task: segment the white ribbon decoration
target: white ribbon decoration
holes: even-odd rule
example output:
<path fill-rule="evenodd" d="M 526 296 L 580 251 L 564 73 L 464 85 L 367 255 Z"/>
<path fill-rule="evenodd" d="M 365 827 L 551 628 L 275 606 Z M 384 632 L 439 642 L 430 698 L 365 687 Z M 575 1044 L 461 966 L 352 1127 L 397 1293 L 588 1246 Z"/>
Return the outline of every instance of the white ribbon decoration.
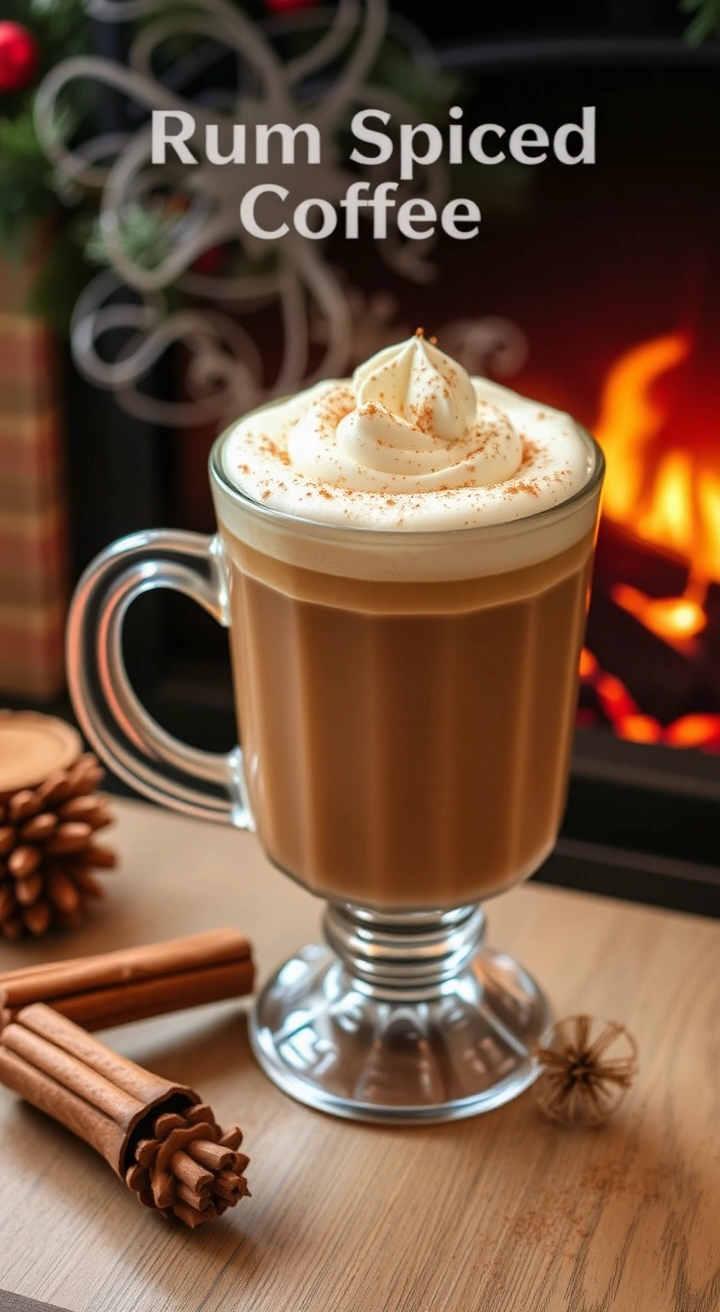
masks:
<path fill-rule="evenodd" d="M 135 100 L 145 109 L 190 110 L 201 132 L 218 114 L 161 83 L 153 73 L 153 55 L 166 39 L 182 32 L 213 39 L 239 57 L 240 77 L 229 120 L 246 123 L 308 121 L 319 127 L 327 155 L 354 107 L 365 102 L 412 123 L 418 116 L 402 96 L 366 81 L 388 28 L 387 0 L 341 0 L 337 7 L 269 19 L 260 27 L 227 0 L 203 0 L 198 10 L 167 17 L 166 0 L 86 0 L 87 14 L 102 21 L 123 23 L 166 11 L 143 28 L 132 44 L 126 67 L 96 56 L 68 58 L 51 71 L 38 89 L 34 110 L 38 137 L 68 192 L 91 188 L 100 191 L 101 231 L 112 269 L 96 275 L 77 302 L 71 328 L 72 349 L 79 368 L 95 385 L 112 389 L 125 409 L 156 422 L 172 424 L 228 420 L 269 399 L 345 371 L 352 353 L 353 323 L 346 291 L 324 258 L 323 243 L 306 240 L 293 231 L 272 244 L 275 268 L 256 272 L 252 268 L 269 250 L 240 229 L 234 169 L 203 161 L 191 169 L 151 164 L 151 130 L 146 120 L 136 132 L 100 135 L 71 150 L 64 145 L 59 129 L 58 100 L 64 88 L 76 78 L 91 78 Z M 170 252 L 151 270 L 134 260 L 123 241 L 123 223 L 132 206 L 148 205 L 148 196 L 162 188 L 183 197 L 186 208 L 170 231 Z M 282 356 L 272 384 L 263 379 L 262 361 L 250 334 L 230 316 L 277 301 L 282 323 Z M 304 187 L 312 186 L 314 196 L 336 203 L 352 180 L 360 176 L 330 159 L 309 171 L 287 167 L 288 208 L 305 198 Z M 153 398 L 140 387 L 163 354 L 177 342 L 191 354 L 185 382 L 192 399 L 172 403 Z M 379 251 L 389 267 L 418 282 L 434 274 L 425 257 L 433 241 L 402 242 L 392 226 Z M 192 268 L 204 251 L 238 241 L 249 267 L 247 273 L 210 276 Z M 283 65 L 268 38 L 320 27 L 321 33 L 310 50 Z M 433 52 L 411 23 L 389 23 L 415 63 L 430 71 L 434 67 Z M 440 161 L 422 172 L 425 192 L 437 207 L 447 194 L 446 166 Z M 163 291 L 171 285 L 220 307 L 168 311 Z M 337 61 L 349 46 L 346 64 L 325 91 L 303 94 L 303 83 Z M 325 352 L 316 369 L 309 370 L 309 322 L 320 314 Z M 104 357 L 99 344 L 109 331 L 126 329 L 125 345 L 113 361 Z M 247 188 L 263 176 L 248 163 L 243 176 Z M 242 72 L 254 74 L 258 93 L 243 90 Z"/>

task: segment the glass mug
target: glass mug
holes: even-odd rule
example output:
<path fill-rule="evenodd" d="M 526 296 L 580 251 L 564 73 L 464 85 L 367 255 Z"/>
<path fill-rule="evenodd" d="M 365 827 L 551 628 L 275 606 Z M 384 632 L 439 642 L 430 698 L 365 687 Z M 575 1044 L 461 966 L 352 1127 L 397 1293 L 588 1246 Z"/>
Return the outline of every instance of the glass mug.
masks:
<path fill-rule="evenodd" d="M 87 738 L 113 771 L 148 797 L 185 813 L 254 830 L 272 863 L 326 901 L 323 944 L 301 948 L 263 988 L 250 1021 L 252 1049 L 265 1072 L 288 1094 L 325 1111 L 356 1119 L 412 1123 L 461 1117 L 497 1106 L 524 1090 L 537 1074 L 532 1047 L 550 1022 L 549 1008 L 538 986 L 512 957 L 485 949 L 482 901 L 532 874 L 555 844 L 565 800 L 590 571 L 604 465 L 601 450 L 587 433 L 587 480 L 564 504 L 504 524 L 433 532 L 389 531 L 326 524 L 280 513 L 241 494 L 222 468 L 225 434 L 210 453 L 210 476 L 219 532 L 212 538 L 178 530 L 137 533 L 112 545 L 91 564 L 76 589 L 68 624 L 68 677 L 73 703 Z M 164 586 L 192 596 L 228 629 L 242 747 L 220 756 L 188 747 L 164 731 L 140 704 L 128 680 L 122 657 L 122 625 L 128 607 L 139 594 Z"/>

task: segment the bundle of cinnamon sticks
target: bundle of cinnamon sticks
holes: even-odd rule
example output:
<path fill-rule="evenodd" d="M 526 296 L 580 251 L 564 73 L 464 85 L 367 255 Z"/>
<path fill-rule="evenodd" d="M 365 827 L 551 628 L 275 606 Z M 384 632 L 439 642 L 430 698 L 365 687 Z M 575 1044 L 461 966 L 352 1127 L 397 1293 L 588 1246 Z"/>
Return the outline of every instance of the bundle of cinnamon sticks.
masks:
<path fill-rule="evenodd" d="M 238 1151 L 243 1137 L 237 1126 L 223 1132 L 211 1110 L 191 1088 L 172 1084 L 119 1055 L 43 1003 L 22 1008 L 0 1037 L 0 1081 L 97 1149 L 144 1205 L 159 1211 L 166 1217 L 174 1216 L 193 1228 L 219 1215 L 249 1193 L 244 1172 L 250 1158 Z"/>
<path fill-rule="evenodd" d="M 249 1159 L 238 1151 L 243 1137 L 238 1127 L 223 1131 L 211 1110 L 190 1087 L 172 1084 L 118 1055 L 87 1032 L 252 992 L 254 971 L 248 938 L 231 928 L 150 945 L 0 973 L 0 1081 L 93 1146 L 144 1204 L 193 1228 L 218 1215 L 249 1193 L 244 1173 Z"/>
<path fill-rule="evenodd" d="M 91 956 L 43 964 L 0 974 L 0 1029 L 14 1018 L 21 1007 L 43 1001 L 87 1030 L 93 1031 L 253 992 L 254 970 L 249 940 L 235 929 L 227 928 L 168 941 Z"/>

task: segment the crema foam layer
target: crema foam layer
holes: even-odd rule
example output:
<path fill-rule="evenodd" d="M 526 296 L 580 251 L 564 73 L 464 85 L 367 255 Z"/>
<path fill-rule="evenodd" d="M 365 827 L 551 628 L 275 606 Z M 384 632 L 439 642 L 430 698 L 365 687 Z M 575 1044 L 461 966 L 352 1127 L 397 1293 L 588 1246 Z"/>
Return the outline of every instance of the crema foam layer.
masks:
<path fill-rule="evenodd" d="M 352 379 L 325 381 L 293 397 L 270 404 L 240 419 L 223 437 L 219 456 L 224 482 L 276 516 L 276 535 L 215 488 L 220 520 L 248 544 L 308 567 L 360 577 L 410 578 L 428 570 L 427 577 L 463 577 L 514 568 L 563 550 L 587 532 L 595 513 L 590 506 L 551 533 L 534 529 L 532 538 L 513 550 L 505 540 L 514 524 L 526 540 L 521 522 L 546 511 L 571 503 L 592 481 L 601 457 L 588 436 L 569 415 L 534 402 L 484 378 L 474 378 L 419 333 L 406 342 L 385 349 L 357 368 Z M 361 548 L 353 529 L 395 538 L 391 550 Z M 421 565 L 404 547 L 409 535 L 427 535 L 430 545 Z M 484 529 L 481 553 L 467 550 L 475 529 Z M 439 544 L 447 531 L 454 544 L 452 550 Z M 326 530 L 325 555 L 318 541 Z"/>

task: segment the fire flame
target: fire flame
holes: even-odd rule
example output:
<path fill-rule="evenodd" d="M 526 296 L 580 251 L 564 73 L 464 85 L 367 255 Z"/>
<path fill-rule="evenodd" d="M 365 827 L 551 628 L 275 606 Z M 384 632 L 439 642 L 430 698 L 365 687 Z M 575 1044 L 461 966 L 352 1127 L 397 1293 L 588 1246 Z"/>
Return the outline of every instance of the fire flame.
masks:
<path fill-rule="evenodd" d="M 605 453 L 607 465 L 604 493 L 604 509 L 611 519 L 636 528 L 637 507 L 647 500 L 645 488 L 648 450 L 661 431 L 666 419 L 665 411 L 651 398 L 651 389 L 657 378 L 686 359 L 692 344 L 684 334 L 675 333 L 632 347 L 613 365 L 605 381 L 595 433 Z"/>
<path fill-rule="evenodd" d="M 708 454 L 691 453 L 689 446 L 669 446 L 668 408 L 655 397 L 655 383 L 688 359 L 693 345 L 688 335 L 678 331 L 638 345 L 627 351 L 612 367 L 605 382 L 595 433 L 606 454 L 607 468 L 604 495 L 604 514 L 641 540 L 681 557 L 687 565 L 687 583 L 682 596 L 653 597 L 622 581 L 610 588 L 613 600 L 659 638 L 688 657 L 700 652 L 699 638 L 707 624 L 706 602 L 709 584 L 720 580 L 720 454 L 714 455 L 715 465 L 708 465 Z M 602 669 L 594 655 L 584 649 L 579 674 L 594 706 L 583 708 L 584 724 L 605 717 L 620 737 L 639 743 L 664 743 L 672 746 L 720 751 L 720 714 L 700 713 L 685 714 L 666 727 L 656 718 L 643 712 L 621 680 Z"/>
<path fill-rule="evenodd" d="M 678 331 L 632 347 L 613 365 L 604 386 L 596 434 L 608 460 L 603 507 L 608 518 L 630 529 L 637 537 L 681 555 L 688 563 L 688 584 L 682 597 L 652 598 L 626 584 L 616 584 L 611 594 L 614 600 L 663 640 L 684 651 L 706 625 L 705 599 L 709 582 L 720 579 L 720 472 L 700 466 L 688 450 L 672 449 L 657 457 L 653 447 L 667 421 L 667 411 L 652 398 L 652 387 L 660 377 L 686 360 L 693 346 L 688 336 Z"/>

